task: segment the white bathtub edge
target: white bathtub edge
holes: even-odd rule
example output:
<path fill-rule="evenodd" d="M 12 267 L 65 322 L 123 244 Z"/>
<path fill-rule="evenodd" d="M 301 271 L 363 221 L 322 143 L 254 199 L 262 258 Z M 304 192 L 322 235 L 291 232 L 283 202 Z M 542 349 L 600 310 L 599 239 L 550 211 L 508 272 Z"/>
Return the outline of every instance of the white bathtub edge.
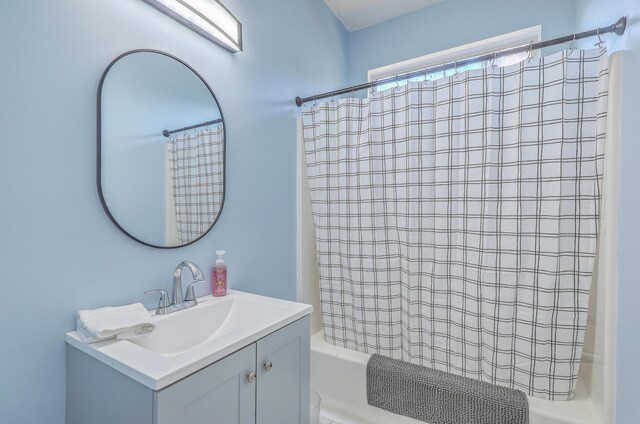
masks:
<path fill-rule="evenodd" d="M 389 413 L 367 405 L 365 381 L 366 365 L 370 355 L 331 345 L 325 341 L 322 330 L 312 336 L 311 343 L 311 386 L 322 396 L 323 408 L 354 421 L 369 424 L 425 424 L 419 421 Z M 530 417 L 530 424 L 604 424 L 598 418 L 586 388 L 579 380 L 575 399 L 571 401 L 551 401 L 529 397 Z"/>

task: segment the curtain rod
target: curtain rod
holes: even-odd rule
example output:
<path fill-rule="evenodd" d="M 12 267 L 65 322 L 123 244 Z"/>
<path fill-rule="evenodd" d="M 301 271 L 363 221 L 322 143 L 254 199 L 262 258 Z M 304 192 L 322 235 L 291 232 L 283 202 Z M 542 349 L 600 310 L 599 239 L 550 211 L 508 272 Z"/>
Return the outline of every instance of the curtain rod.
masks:
<path fill-rule="evenodd" d="M 220 118 L 215 120 L 203 122 L 198 124 L 186 127 L 176 129 L 172 130 L 163 130 L 162 134 L 166 137 L 168 137 L 172 134 L 202 127 L 215 124 L 222 123 L 223 120 Z"/>
<path fill-rule="evenodd" d="M 312 96 L 304 97 L 296 97 L 295 101 L 297 106 L 301 107 L 305 102 L 317 100 L 371 88 L 388 83 L 395 82 L 399 79 L 408 79 L 454 68 L 461 67 L 473 63 L 491 60 L 519 53 L 526 52 L 590 37 L 597 36 L 608 33 L 614 33 L 619 36 L 623 34 L 626 28 L 627 21 L 627 17 L 621 17 L 618 21 L 611 25 L 570 35 L 528 45 L 500 51 L 437 66 L 382 79 Z"/>

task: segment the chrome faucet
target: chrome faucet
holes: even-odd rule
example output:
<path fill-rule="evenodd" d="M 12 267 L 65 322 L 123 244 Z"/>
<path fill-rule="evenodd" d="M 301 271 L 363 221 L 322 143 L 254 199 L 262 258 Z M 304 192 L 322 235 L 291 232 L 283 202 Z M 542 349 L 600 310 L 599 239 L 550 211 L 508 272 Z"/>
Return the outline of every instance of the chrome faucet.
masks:
<path fill-rule="evenodd" d="M 169 303 L 167 293 L 163 290 L 151 290 L 144 293 L 146 294 L 161 293 L 160 302 L 156 311 L 156 315 L 162 315 L 189 308 L 197 305 L 194 289 L 195 284 L 206 281 L 201 269 L 195 263 L 188 261 L 184 261 L 178 264 L 174 272 L 173 280 L 172 303 Z M 186 292 L 186 297 L 183 296 L 182 281 L 182 272 L 185 267 L 189 269 L 195 279 L 188 285 Z"/>
<path fill-rule="evenodd" d="M 184 261 L 178 264 L 174 272 L 173 281 L 173 291 L 172 296 L 173 306 L 176 307 L 183 304 L 184 302 L 181 277 L 183 268 L 187 266 L 190 270 L 194 278 L 194 282 L 198 282 L 204 280 L 204 276 L 201 270 L 195 263 L 188 261 Z"/>

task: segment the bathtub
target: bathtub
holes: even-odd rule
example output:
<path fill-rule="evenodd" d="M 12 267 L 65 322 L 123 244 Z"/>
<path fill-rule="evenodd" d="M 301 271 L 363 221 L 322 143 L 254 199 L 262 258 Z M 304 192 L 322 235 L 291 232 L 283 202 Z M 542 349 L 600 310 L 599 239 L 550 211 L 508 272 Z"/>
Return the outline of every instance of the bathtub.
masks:
<path fill-rule="evenodd" d="M 354 422 L 364 424 L 424 424 L 424 422 L 391 413 L 368 405 L 366 398 L 366 365 L 370 355 L 327 344 L 321 329 L 311 339 L 311 387 L 319 393 L 322 399 L 322 409 L 336 415 L 344 417 Z M 583 377 L 579 378 L 575 398 L 570 401 L 548 401 L 529 397 L 530 415 L 530 424 L 601 424 L 590 398 L 587 384 Z"/>

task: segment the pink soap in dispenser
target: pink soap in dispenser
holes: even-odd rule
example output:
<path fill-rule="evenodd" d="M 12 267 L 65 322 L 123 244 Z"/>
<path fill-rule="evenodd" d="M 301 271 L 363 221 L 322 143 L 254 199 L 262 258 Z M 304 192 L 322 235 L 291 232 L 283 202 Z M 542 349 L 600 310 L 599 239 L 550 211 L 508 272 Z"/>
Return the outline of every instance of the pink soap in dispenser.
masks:
<path fill-rule="evenodd" d="M 222 250 L 219 250 L 215 252 L 218 257 L 215 267 L 213 268 L 212 289 L 212 295 L 215 297 L 221 297 L 227 295 L 227 268 L 222 257 L 226 252 Z"/>

